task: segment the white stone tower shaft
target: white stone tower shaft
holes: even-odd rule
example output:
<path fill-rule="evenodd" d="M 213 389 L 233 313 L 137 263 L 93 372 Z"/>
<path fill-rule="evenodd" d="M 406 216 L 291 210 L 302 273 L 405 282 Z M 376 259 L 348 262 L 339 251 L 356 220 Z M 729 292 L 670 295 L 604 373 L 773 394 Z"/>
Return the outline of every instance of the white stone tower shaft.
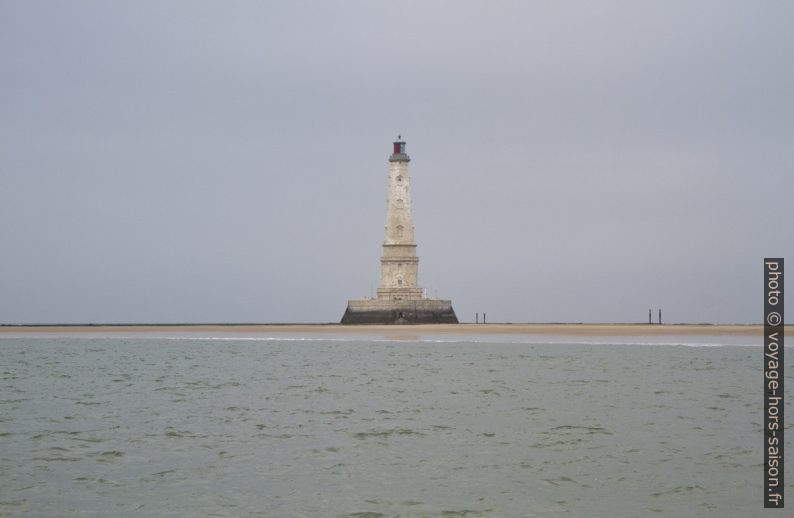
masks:
<path fill-rule="evenodd" d="M 422 299 L 422 290 L 418 286 L 418 262 L 412 217 L 410 178 L 408 167 L 411 158 L 405 153 L 405 143 L 399 139 L 394 144 L 393 153 L 389 159 L 389 183 L 387 205 L 386 232 L 381 260 L 381 284 L 377 291 L 378 300 L 405 301 Z"/>

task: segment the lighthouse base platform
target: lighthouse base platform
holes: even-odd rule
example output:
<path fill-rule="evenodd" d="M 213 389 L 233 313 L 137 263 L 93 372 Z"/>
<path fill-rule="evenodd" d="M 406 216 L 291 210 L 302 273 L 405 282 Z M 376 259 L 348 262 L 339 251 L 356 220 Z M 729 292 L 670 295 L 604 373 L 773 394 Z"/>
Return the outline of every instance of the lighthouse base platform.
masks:
<path fill-rule="evenodd" d="M 444 323 L 459 323 L 452 306 L 450 300 L 432 299 L 423 299 L 399 301 L 372 299 L 351 299 L 341 320 L 341 324 L 421 324 Z"/>

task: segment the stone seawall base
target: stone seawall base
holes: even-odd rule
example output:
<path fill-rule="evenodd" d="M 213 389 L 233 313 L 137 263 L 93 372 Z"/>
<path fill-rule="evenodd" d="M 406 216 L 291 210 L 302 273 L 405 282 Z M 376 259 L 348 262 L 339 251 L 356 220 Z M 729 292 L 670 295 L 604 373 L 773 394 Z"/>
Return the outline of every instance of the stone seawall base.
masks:
<path fill-rule="evenodd" d="M 411 324 L 434 323 L 459 323 L 449 300 L 424 299 L 396 302 L 373 299 L 353 299 L 348 302 L 348 306 L 341 320 L 341 324 Z"/>

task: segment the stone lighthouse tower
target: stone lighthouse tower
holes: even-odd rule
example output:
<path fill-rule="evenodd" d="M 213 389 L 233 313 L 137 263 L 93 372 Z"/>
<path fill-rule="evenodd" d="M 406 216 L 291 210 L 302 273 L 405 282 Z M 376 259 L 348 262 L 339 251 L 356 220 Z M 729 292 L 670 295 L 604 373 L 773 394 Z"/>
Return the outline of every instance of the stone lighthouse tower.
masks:
<path fill-rule="evenodd" d="M 388 300 L 397 302 L 422 299 L 422 290 L 417 286 L 418 276 L 418 262 L 412 217 L 410 179 L 408 167 L 411 158 L 405 153 L 405 142 L 398 141 L 393 144 L 393 153 L 389 159 L 389 184 L 387 204 L 386 230 L 381 261 L 381 284 L 377 291 L 377 300 Z"/>
<path fill-rule="evenodd" d="M 351 299 L 341 322 L 347 324 L 438 323 L 458 323 L 450 300 L 423 298 L 423 290 L 418 287 L 418 262 L 412 217 L 409 166 L 410 159 L 405 150 L 405 142 L 399 138 L 393 145 L 393 152 L 389 159 L 389 178 L 385 235 L 381 260 L 381 283 L 375 299 Z"/>

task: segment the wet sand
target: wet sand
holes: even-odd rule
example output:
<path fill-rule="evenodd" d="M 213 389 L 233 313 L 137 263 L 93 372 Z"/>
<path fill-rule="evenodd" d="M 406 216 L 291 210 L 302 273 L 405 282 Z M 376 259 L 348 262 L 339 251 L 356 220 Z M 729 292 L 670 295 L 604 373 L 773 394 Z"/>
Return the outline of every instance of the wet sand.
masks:
<path fill-rule="evenodd" d="M 323 324 L 181 324 L 143 325 L 0 325 L 0 335 L 7 333 L 128 333 L 133 332 L 206 333 L 258 333 L 333 334 L 337 333 L 352 334 L 377 334 L 387 336 L 397 336 L 414 333 L 425 335 L 442 334 L 471 335 L 491 335 L 495 334 L 518 335 L 616 336 L 704 335 L 759 336 L 763 334 L 763 325 L 681 324 L 649 325 L 645 324 L 494 324 L 359 325 Z M 787 333 L 792 333 L 792 326 L 786 326 Z"/>

